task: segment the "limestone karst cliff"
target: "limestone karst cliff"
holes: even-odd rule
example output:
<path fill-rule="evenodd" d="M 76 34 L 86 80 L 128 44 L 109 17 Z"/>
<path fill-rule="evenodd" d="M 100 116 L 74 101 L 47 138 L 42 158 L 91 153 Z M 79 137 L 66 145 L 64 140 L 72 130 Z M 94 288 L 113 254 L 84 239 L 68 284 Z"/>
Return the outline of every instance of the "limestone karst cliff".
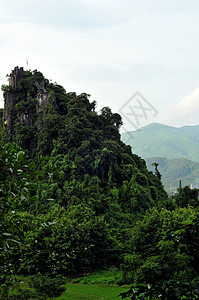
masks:
<path fill-rule="evenodd" d="M 40 72 L 33 71 L 32 75 L 30 71 L 26 71 L 21 67 L 16 66 L 9 76 L 9 85 L 3 88 L 4 96 L 4 113 L 3 117 L 6 125 L 6 131 L 11 138 L 16 128 L 17 124 L 22 124 L 26 126 L 32 126 L 36 125 L 36 118 L 35 116 L 37 112 L 41 110 L 44 105 L 45 107 L 50 99 L 56 109 L 56 102 L 52 95 L 46 90 L 44 82 L 44 78 L 42 77 Z"/>

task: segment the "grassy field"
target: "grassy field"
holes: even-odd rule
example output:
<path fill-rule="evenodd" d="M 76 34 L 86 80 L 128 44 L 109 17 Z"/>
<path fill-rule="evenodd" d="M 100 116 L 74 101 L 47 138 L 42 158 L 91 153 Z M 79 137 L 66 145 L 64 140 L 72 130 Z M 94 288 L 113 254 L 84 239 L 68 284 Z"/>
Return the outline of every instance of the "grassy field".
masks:
<path fill-rule="evenodd" d="M 86 277 L 83 277 L 72 280 L 63 285 L 66 287 L 66 291 L 61 296 L 56 298 L 58 300 L 95 300 L 99 299 L 112 300 L 119 300 L 122 298 L 118 296 L 119 294 L 128 290 L 129 288 L 128 286 L 122 287 L 114 284 L 114 278 L 117 279 L 121 276 L 120 272 L 114 272 L 110 271 L 102 271 L 94 272 Z M 30 291 L 34 292 L 36 290 L 30 285 L 31 281 L 30 277 L 18 276 L 14 276 L 15 286 L 11 288 L 9 293 L 10 297 L 18 294 L 21 289 L 22 295 L 26 291 Z M 23 298 L 20 294 L 18 299 Z M 32 299 L 32 297 L 29 298 Z"/>
<path fill-rule="evenodd" d="M 119 294 L 128 290 L 128 287 L 109 286 L 91 285 L 70 284 L 68 283 L 66 286 L 67 289 L 63 295 L 57 298 L 57 300 L 98 300 L 102 299 L 111 300 L 118 300 L 122 298 L 117 296 L 119 295 Z"/>

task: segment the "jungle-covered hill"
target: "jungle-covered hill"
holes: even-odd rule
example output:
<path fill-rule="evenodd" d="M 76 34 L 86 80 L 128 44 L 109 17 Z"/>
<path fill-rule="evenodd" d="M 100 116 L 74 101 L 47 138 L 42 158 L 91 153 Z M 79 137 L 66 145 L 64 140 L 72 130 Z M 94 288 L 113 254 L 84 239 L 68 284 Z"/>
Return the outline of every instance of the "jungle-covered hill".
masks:
<path fill-rule="evenodd" d="M 161 175 L 156 165 L 154 165 L 154 173 L 147 170 L 145 161 L 131 151 L 131 147 L 124 144 L 120 138 L 119 129 L 122 123 L 120 115 L 112 112 L 109 107 L 104 107 L 98 115 L 95 109 L 96 103 L 89 101 L 89 95 L 85 93 L 78 95 L 74 92 L 68 92 L 61 86 L 46 79 L 40 71 L 25 71 L 21 68 L 16 67 L 9 76 L 9 84 L 2 87 L 5 102 L 1 124 L 0 157 L 0 177 L 1 225 L 0 229 L 1 235 L 0 245 L 1 255 L 1 283 L 6 283 L 11 274 L 31 275 L 40 273 L 52 276 L 59 274 L 70 276 L 81 272 L 82 268 L 103 269 L 111 267 L 121 268 L 123 272 L 122 282 L 152 284 L 157 281 L 180 280 L 189 282 L 198 276 L 198 239 L 197 235 L 198 217 L 198 191 L 181 188 L 175 199 L 169 199 L 161 184 Z"/>

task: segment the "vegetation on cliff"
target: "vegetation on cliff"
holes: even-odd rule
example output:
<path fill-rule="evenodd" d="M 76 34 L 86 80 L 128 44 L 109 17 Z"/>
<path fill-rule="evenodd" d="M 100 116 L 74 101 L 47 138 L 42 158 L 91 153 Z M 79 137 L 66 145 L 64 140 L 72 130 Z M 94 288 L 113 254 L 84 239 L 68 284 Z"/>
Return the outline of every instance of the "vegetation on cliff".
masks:
<path fill-rule="evenodd" d="M 28 71 L 21 73 L 19 80 L 12 81 L 17 72 L 11 74 L 10 86 L 3 86 L 5 102 L 4 121 L 1 125 L 0 160 L 1 237 L 1 283 L 5 282 L 8 274 L 33 275 L 39 273 L 52 276 L 58 275 L 71 276 L 82 272 L 82 268 L 103 269 L 113 266 L 123 270 L 123 282 L 152 283 L 158 280 L 193 280 L 198 274 L 195 264 L 198 260 L 197 250 L 192 252 L 187 237 L 190 236 L 192 249 L 197 249 L 198 241 L 196 231 L 198 227 L 197 216 L 197 202 L 194 208 L 181 205 L 178 209 L 180 201 L 169 200 L 160 180 L 160 174 L 156 166 L 155 175 L 147 170 L 145 161 L 131 152 L 131 148 L 123 143 L 120 139 L 119 129 L 122 123 L 120 115 L 111 111 L 108 107 L 103 108 L 99 114 L 95 111 L 96 102 L 90 102 L 88 94 L 67 93 L 63 87 L 48 80 L 38 71 Z"/>

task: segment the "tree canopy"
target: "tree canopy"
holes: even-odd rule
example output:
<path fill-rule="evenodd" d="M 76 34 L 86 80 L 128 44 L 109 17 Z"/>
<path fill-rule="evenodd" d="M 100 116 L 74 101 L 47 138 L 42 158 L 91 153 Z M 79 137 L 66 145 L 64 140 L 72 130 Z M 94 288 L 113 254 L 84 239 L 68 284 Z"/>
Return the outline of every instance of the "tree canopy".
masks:
<path fill-rule="evenodd" d="M 36 71 L 25 71 L 21 80 L 14 86 L 3 87 L 5 101 L 4 118 L 9 122 L 5 124 L 1 123 L 0 159 L 1 239 L 1 258 L 2 274 L 11 273 L 29 275 L 38 273 L 69 276 L 80 272 L 82 267 L 89 267 L 95 269 L 106 268 L 111 266 L 122 267 L 124 280 L 139 283 L 153 283 L 159 280 L 185 280 L 194 279 L 198 273 L 197 204 L 194 208 L 188 207 L 196 202 L 197 195 L 187 189 L 180 190 L 177 199 L 169 199 L 161 183 L 161 176 L 155 164 L 155 174 L 147 170 L 145 161 L 133 153 L 130 147 L 121 142 L 119 129 L 122 124 L 121 116 L 117 113 L 113 113 L 109 107 L 103 108 L 99 114 L 95 111 L 96 101 L 90 102 L 90 95 L 83 93 L 78 95 L 74 92 L 66 92 L 63 87 L 46 79 L 41 72 Z M 2 275 L 1 282 L 5 281 Z"/>

